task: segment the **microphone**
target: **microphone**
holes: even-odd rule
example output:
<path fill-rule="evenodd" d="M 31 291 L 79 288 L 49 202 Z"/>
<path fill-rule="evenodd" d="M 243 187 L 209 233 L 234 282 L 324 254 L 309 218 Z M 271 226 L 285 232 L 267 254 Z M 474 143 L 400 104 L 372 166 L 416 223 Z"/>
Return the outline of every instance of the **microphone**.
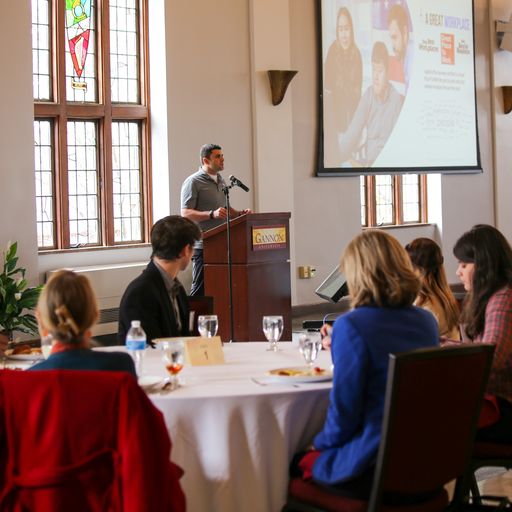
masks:
<path fill-rule="evenodd" d="M 244 191 L 249 192 L 250 189 L 242 182 L 234 176 L 230 174 L 229 179 L 231 183 L 231 184 L 239 187 L 244 190 Z"/>

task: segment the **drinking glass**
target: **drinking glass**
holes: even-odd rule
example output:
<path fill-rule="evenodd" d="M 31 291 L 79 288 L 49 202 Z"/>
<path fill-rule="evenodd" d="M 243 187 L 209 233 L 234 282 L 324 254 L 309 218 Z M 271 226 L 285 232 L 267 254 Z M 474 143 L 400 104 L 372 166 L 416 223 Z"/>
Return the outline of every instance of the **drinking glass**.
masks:
<path fill-rule="evenodd" d="M 277 345 L 283 331 L 283 316 L 264 316 L 262 324 L 265 337 L 270 343 L 270 347 L 266 350 L 275 352 L 279 350 Z"/>
<path fill-rule="evenodd" d="M 312 368 L 315 361 L 318 355 L 322 348 L 322 343 L 321 338 L 319 333 L 308 333 L 300 334 L 299 341 L 299 349 L 309 367 Z"/>
<path fill-rule="evenodd" d="M 163 351 L 163 359 L 167 370 L 170 375 L 170 381 L 171 389 L 175 389 L 180 386 L 181 382 L 178 375 L 184 367 L 184 344 L 183 340 L 175 340 L 171 341 L 161 342 L 161 348 Z"/>
<path fill-rule="evenodd" d="M 217 332 L 218 328 L 218 319 L 217 315 L 200 315 L 198 318 L 198 328 L 199 332 L 202 337 L 210 338 L 215 336 Z"/>
<path fill-rule="evenodd" d="M 50 356 L 54 343 L 55 345 L 55 340 L 51 334 L 50 334 L 46 336 L 44 336 L 41 340 L 41 351 L 44 358 L 46 359 Z"/>

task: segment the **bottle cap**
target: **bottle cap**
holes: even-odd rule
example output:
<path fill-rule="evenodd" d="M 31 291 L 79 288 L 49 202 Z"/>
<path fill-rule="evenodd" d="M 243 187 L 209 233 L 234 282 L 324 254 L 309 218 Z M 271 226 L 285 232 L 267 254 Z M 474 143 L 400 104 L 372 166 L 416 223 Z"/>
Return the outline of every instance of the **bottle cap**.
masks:
<path fill-rule="evenodd" d="M 141 322 L 138 320 L 132 320 L 131 322 L 131 326 L 134 327 L 139 327 L 141 326 Z"/>

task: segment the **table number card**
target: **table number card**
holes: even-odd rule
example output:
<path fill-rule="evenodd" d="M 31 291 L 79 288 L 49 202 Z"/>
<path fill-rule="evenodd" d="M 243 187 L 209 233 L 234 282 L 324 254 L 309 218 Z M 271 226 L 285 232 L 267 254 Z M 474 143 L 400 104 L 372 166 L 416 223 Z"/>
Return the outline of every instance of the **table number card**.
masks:
<path fill-rule="evenodd" d="M 225 363 L 221 339 L 218 335 L 212 338 L 198 337 L 193 337 L 185 338 L 185 354 L 187 363 L 193 366 L 216 365 Z"/>

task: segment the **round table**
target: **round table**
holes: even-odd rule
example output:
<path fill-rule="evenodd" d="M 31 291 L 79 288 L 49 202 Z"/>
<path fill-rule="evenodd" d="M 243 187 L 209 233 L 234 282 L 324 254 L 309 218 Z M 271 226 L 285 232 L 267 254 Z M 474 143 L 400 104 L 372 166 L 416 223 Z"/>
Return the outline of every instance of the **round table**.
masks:
<path fill-rule="evenodd" d="M 289 464 L 294 453 L 307 447 L 323 425 L 328 404 L 331 382 L 296 384 L 274 384 L 266 382 L 265 377 L 270 369 L 305 365 L 295 343 L 281 342 L 279 352 L 268 352 L 268 343 L 250 342 L 224 344 L 225 365 L 185 367 L 182 373 L 184 386 L 165 395 L 155 394 L 149 395 L 154 404 L 162 411 L 173 443 L 172 460 L 185 470 L 181 483 L 187 498 L 187 511 L 192 512 L 279 512 L 286 501 Z M 166 375 L 160 351 L 148 349 L 145 364 L 145 375 Z M 321 352 L 315 365 L 327 368 L 331 366 L 330 353 Z"/>

